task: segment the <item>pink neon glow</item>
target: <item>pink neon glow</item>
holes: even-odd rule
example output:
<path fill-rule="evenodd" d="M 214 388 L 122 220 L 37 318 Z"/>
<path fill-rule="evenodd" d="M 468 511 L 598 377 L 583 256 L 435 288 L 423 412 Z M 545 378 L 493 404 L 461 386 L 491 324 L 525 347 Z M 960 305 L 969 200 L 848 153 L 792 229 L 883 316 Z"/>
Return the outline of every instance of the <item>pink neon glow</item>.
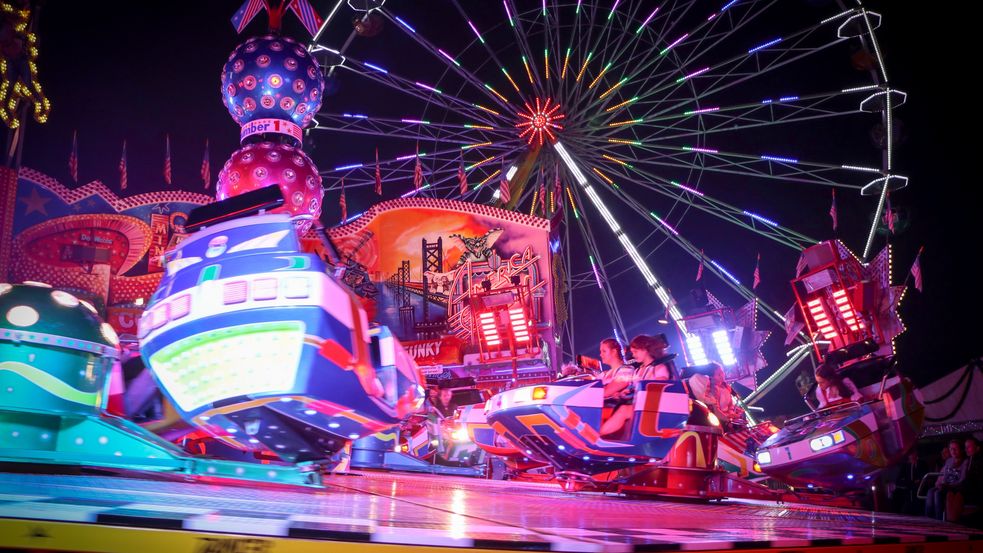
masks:
<path fill-rule="evenodd" d="M 678 183 L 674 181 L 673 182 L 674 185 L 687 191 L 695 195 L 703 197 L 704 195 L 703 193 L 693 188 L 683 184 Z"/>
<path fill-rule="evenodd" d="M 686 33 L 671 43 L 670 44 L 666 49 L 667 50 L 671 49 L 687 38 L 688 38 L 689 34 L 690 33 Z"/>
<path fill-rule="evenodd" d="M 654 11 L 647 17 L 641 26 L 645 27 L 657 13 L 659 10 L 661 6 L 660 7 L 656 7 Z"/>
<path fill-rule="evenodd" d="M 709 71 L 710 67 L 706 67 L 702 69 L 701 69 L 686 76 L 685 79 L 689 79 L 693 77 L 697 76 L 708 71 Z"/>

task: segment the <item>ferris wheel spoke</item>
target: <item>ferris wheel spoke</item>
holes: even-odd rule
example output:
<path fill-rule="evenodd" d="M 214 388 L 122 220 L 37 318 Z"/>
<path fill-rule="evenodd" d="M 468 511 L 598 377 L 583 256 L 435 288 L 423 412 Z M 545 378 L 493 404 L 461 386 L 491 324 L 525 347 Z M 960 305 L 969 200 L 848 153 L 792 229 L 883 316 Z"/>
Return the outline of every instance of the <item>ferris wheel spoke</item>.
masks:
<path fill-rule="evenodd" d="M 409 37 L 426 50 L 432 57 L 440 62 L 449 70 L 469 84 L 475 90 L 503 110 L 511 110 L 507 99 L 491 89 L 487 84 L 479 80 L 470 72 L 464 69 L 454 56 L 429 41 L 403 20 L 383 9 L 377 10 L 398 26 L 406 30 Z"/>
<path fill-rule="evenodd" d="M 773 220 L 746 209 L 737 207 L 685 183 L 666 179 L 636 167 L 632 169 L 633 175 L 628 175 L 625 182 L 636 185 L 692 207 L 726 222 L 767 238 L 794 250 L 799 251 L 819 241 L 780 224 Z M 605 160 L 594 158 L 591 166 L 592 172 L 611 187 L 619 186 L 611 176 L 597 167 L 603 164 Z M 677 232 L 664 217 L 650 210 L 647 214 L 673 233 Z"/>
<path fill-rule="evenodd" d="M 394 119 L 349 113 L 337 114 L 321 112 L 316 117 L 318 125 L 311 130 L 322 132 L 335 132 L 355 134 L 380 135 L 392 138 L 401 138 L 413 141 L 426 140 L 441 143 L 456 144 L 463 150 L 493 145 L 501 141 L 509 141 L 514 139 L 514 132 L 480 125 L 478 130 L 474 124 L 444 124 L 409 118 Z M 480 136 L 474 136 L 480 131 Z"/>
<path fill-rule="evenodd" d="M 345 64 L 344 68 L 356 74 L 394 90 L 401 94 L 414 97 L 430 105 L 439 107 L 449 112 L 469 117 L 486 125 L 494 127 L 500 126 L 503 120 L 501 113 L 490 108 L 461 99 L 429 84 L 402 77 L 378 65 L 349 58 L 346 60 L 359 68 L 358 70 Z"/>

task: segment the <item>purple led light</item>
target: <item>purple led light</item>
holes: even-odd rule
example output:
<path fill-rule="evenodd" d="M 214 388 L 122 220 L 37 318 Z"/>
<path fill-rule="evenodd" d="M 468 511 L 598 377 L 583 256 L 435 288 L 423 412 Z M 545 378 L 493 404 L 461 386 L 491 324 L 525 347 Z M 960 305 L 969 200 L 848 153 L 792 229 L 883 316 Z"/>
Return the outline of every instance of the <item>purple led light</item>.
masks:
<path fill-rule="evenodd" d="M 443 50 L 438 48 L 438 52 L 447 59 L 453 63 L 457 63 L 455 59 L 444 51 Z"/>
<path fill-rule="evenodd" d="M 354 164 L 336 167 L 334 171 L 339 171 L 353 169 L 363 167 L 363 164 L 359 163 L 355 164 Z"/>
<path fill-rule="evenodd" d="M 357 114 L 343 113 L 343 117 L 354 118 L 368 118 L 368 116 L 360 114 Z"/>
<path fill-rule="evenodd" d="M 768 104 L 773 103 L 773 100 L 771 99 L 766 99 L 761 102 L 763 104 Z"/>
<path fill-rule="evenodd" d="M 415 82 L 416 85 L 423 88 L 434 92 L 441 93 L 441 91 L 436 88 L 426 84 L 419 82 Z"/>
<path fill-rule="evenodd" d="M 756 52 L 769 47 L 778 43 L 782 41 L 782 38 L 777 38 L 770 41 L 755 47 L 749 50 L 747 54 L 752 54 Z"/>
<path fill-rule="evenodd" d="M 717 13 L 712 13 L 707 19 L 707 21 L 711 21 L 716 18 L 719 14 Z"/>
<path fill-rule="evenodd" d="M 473 23 L 469 20 L 467 22 L 470 27 L 475 34 L 479 39 L 480 41 L 481 37 L 481 36 L 479 32 Z"/>
<path fill-rule="evenodd" d="M 596 266 L 592 257 L 589 257 L 594 275 L 599 288 L 602 289 L 604 288 L 602 281 Z"/>
<path fill-rule="evenodd" d="M 503 0 L 503 5 L 505 9 L 507 16 L 508 20 L 509 18 L 510 24 L 514 25 L 512 22 L 512 16 L 509 9 L 507 4 L 507 0 Z"/>
<path fill-rule="evenodd" d="M 791 163 L 793 164 L 798 163 L 798 159 L 781 157 L 775 156 L 763 155 L 759 157 L 764 160 L 787 163 Z"/>
<path fill-rule="evenodd" d="M 683 189 L 695 195 L 703 197 L 704 195 L 703 193 L 693 188 L 675 181 L 670 181 L 673 185 Z"/>
<path fill-rule="evenodd" d="M 362 62 L 365 66 L 377 71 L 388 75 L 388 71 L 378 66 L 371 63 L 366 62 Z"/>
<path fill-rule="evenodd" d="M 416 153 L 408 155 L 401 156 L 396 158 L 397 161 L 407 160 L 408 159 L 412 159 L 418 156 Z"/>
<path fill-rule="evenodd" d="M 699 114 L 719 111 L 721 107 L 709 107 L 711 108 L 707 108 L 696 110 L 689 112 L 689 114 Z"/>
<path fill-rule="evenodd" d="M 395 19 L 401 24 L 414 33 L 416 33 L 415 29 L 399 17 L 395 15 Z"/>
<path fill-rule="evenodd" d="M 786 96 L 779 98 L 780 103 L 781 102 L 786 102 L 795 101 L 799 99 L 799 96 Z"/>
<path fill-rule="evenodd" d="M 679 235 L 678 231 L 669 224 L 666 221 L 659 217 L 654 213 L 650 213 L 650 215 L 666 228 L 674 235 L 677 236 Z"/>
<path fill-rule="evenodd" d="M 671 49 L 687 38 L 688 38 L 689 34 L 690 33 L 686 33 L 671 43 L 669 45 L 666 49 L 667 50 Z"/>
<path fill-rule="evenodd" d="M 655 8 L 652 13 L 648 16 L 642 24 L 641 27 L 645 27 L 652 19 L 657 13 L 659 10 L 661 6 Z"/>
<path fill-rule="evenodd" d="M 715 154 L 720 153 L 714 149 L 684 146 L 683 149 L 687 151 L 690 151 L 704 153 Z"/>
<path fill-rule="evenodd" d="M 728 9 L 734 5 L 739 0 L 731 0 L 731 1 L 721 8 L 720 12 L 726 11 Z"/>
<path fill-rule="evenodd" d="M 705 67 L 684 77 L 684 79 L 689 79 L 699 75 L 708 71 L 709 71 L 710 67 Z"/>
<path fill-rule="evenodd" d="M 411 124 L 428 124 L 429 122 L 421 120 L 412 119 L 408 119 L 404 118 L 405 119 L 401 119 L 401 122 Z"/>
<path fill-rule="evenodd" d="M 719 270 L 731 280 L 737 284 L 742 285 L 740 281 L 715 261 L 710 259 L 710 263 Z"/>
<path fill-rule="evenodd" d="M 779 226 L 777 222 L 751 212 L 744 210 L 743 213 L 751 218 L 762 222 L 771 226 Z"/>

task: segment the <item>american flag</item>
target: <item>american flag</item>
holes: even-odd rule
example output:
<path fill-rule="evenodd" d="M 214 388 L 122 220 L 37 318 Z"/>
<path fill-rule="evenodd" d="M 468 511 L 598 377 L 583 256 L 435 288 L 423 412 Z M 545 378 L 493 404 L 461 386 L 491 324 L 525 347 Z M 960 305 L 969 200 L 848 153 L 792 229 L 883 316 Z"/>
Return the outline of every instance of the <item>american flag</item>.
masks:
<path fill-rule="evenodd" d="M 753 275 L 753 280 L 752 289 L 756 289 L 759 284 L 761 280 L 760 271 L 760 253 L 757 253 L 757 259 L 756 264 Z"/>
<path fill-rule="evenodd" d="M 557 163 L 555 166 L 555 178 L 554 183 L 553 198 L 556 203 L 557 201 L 557 206 L 562 206 L 563 199 L 563 195 L 562 185 L 560 180 L 560 176 L 559 167 Z"/>
<path fill-rule="evenodd" d="M 458 177 L 460 192 L 462 196 L 466 194 L 468 188 L 468 184 L 463 161 L 459 162 Z"/>
<path fill-rule="evenodd" d="M 165 182 L 168 186 L 172 184 L 172 176 L 171 153 L 169 137 L 169 133 L 166 137 L 166 148 L 164 166 L 163 173 Z"/>
<path fill-rule="evenodd" d="M 119 164 L 120 182 L 120 186 L 121 190 L 125 190 L 127 187 L 127 168 L 126 145 L 126 141 L 124 138 L 122 153 Z"/>
<path fill-rule="evenodd" d="M 68 165 L 72 179 L 77 185 L 78 181 L 78 157 L 77 134 L 77 130 L 73 134 L 72 148 L 69 159 Z"/>
<path fill-rule="evenodd" d="M 294 12 L 308 32 L 313 36 L 315 36 L 323 23 L 323 21 L 317 12 L 313 8 L 308 0 L 294 0 L 289 4 L 289 9 Z"/>
<path fill-rule="evenodd" d="M 895 230 L 895 214 L 892 208 L 889 194 L 886 199 L 886 203 L 884 216 L 886 224 L 891 234 L 894 234 Z"/>
<path fill-rule="evenodd" d="M 241 33 L 244 29 L 251 21 L 265 6 L 263 0 L 246 0 L 233 16 L 231 21 L 238 34 Z"/>
<path fill-rule="evenodd" d="M 211 177 L 210 176 L 209 142 L 207 138 L 206 141 L 201 165 L 200 172 L 205 190 L 209 189 Z"/>
<path fill-rule="evenodd" d="M 414 172 L 413 177 L 413 182 L 415 190 L 419 190 L 423 184 L 423 180 L 422 165 L 421 163 L 418 148 L 417 153 L 415 160 Z"/>
<path fill-rule="evenodd" d="M 539 202 L 540 210 L 545 218 L 547 212 L 546 207 L 546 201 L 547 189 L 544 181 L 541 181 L 540 186 Z"/>
<path fill-rule="evenodd" d="M 699 281 L 702 279 L 704 266 L 704 252 L 701 248 L 700 253 L 700 262 L 698 267 L 698 271 L 695 280 Z"/>
<path fill-rule="evenodd" d="M 375 150 L 375 158 L 376 162 L 375 173 L 375 185 L 374 189 L 376 194 L 382 196 L 382 182 L 381 171 L 379 163 L 379 158 L 378 147 Z"/>
<path fill-rule="evenodd" d="M 511 193 L 509 185 L 509 181 L 507 177 L 507 173 L 504 162 L 504 157 L 500 172 L 500 179 L 499 198 L 503 205 L 508 203 L 511 198 Z"/>
<path fill-rule="evenodd" d="M 914 286 L 919 292 L 923 292 L 923 282 L 922 273 L 920 265 L 920 257 L 925 247 L 921 247 L 918 252 L 910 270 L 911 275 L 914 280 Z"/>
<path fill-rule="evenodd" d="M 339 205 L 341 213 L 341 223 L 344 223 L 347 219 L 347 204 L 345 191 L 344 180 L 342 177 L 341 182 L 341 192 L 339 201 Z"/>
<path fill-rule="evenodd" d="M 836 203 L 835 188 L 832 191 L 832 198 L 830 210 L 829 214 L 832 220 L 832 227 L 835 233 L 837 229 L 838 224 L 837 209 Z"/>

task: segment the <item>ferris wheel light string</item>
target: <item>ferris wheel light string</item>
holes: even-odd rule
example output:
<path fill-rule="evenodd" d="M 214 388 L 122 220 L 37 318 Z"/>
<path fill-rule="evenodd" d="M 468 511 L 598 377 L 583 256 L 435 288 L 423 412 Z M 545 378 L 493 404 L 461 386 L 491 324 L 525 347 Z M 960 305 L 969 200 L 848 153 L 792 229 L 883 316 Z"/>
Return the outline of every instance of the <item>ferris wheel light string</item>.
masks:
<path fill-rule="evenodd" d="M 848 10 L 838 14 L 821 21 L 820 24 L 821 25 L 829 23 L 850 14 L 854 13 L 854 10 Z"/>
<path fill-rule="evenodd" d="M 550 77 L 549 72 L 549 59 L 548 48 L 547 48 L 545 49 L 544 50 L 544 67 L 545 77 L 548 81 Z"/>
<path fill-rule="evenodd" d="M 491 156 L 473 164 L 466 167 L 466 171 L 470 171 L 475 168 L 490 162 L 496 159 L 496 156 Z"/>
<path fill-rule="evenodd" d="M 605 65 L 601 71 L 590 84 L 588 87 L 588 90 L 591 90 L 599 81 L 611 66 L 613 64 L 610 62 Z"/>
<path fill-rule="evenodd" d="M 636 101 L 640 98 L 636 96 L 630 99 L 624 101 L 620 103 L 605 109 L 605 113 L 609 113 Z"/>
<path fill-rule="evenodd" d="M 720 152 L 714 149 L 694 147 L 688 146 L 683 146 L 682 149 L 684 151 L 689 151 L 701 153 L 713 154 L 717 154 Z"/>
<path fill-rule="evenodd" d="M 423 190 L 430 188 L 430 183 L 428 183 L 423 185 L 418 189 L 411 190 L 405 193 L 400 196 L 401 198 L 405 198 L 413 195 Z"/>
<path fill-rule="evenodd" d="M 496 169 L 494 172 L 487 176 L 484 180 L 480 181 L 477 185 L 472 188 L 472 190 L 476 189 L 483 185 L 501 173 L 501 169 Z"/>
<path fill-rule="evenodd" d="M 609 95 L 622 85 L 629 80 L 627 77 L 622 79 L 606 91 L 599 96 L 599 99 L 603 99 Z"/>
<path fill-rule="evenodd" d="M 607 154 L 602 154 L 603 158 L 626 167 L 630 168 L 634 167 L 632 165 L 622 160 L 616 158 Z"/>
<path fill-rule="evenodd" d="M 695 195 L 702 197 L 705 195 L 701 192 L 689 186 L 680 183 L 676 181 L 670 181 L 671 184 Z"/>
<path fill-rule="evenodd" d="M 492 87 L 486 83 L 483 83 L 483 86 L 494 94 L 505 103 L 508 103 L 508 100 L 501 94 Z"/>
<path fill-rule="evenodd" d="M 444 93 L 440 90 L 434 87 L 418 81 L 415 81 L 415 84 L 420 87 L 437 93 L 439 94 L 443 94 Z"/>
<path fill-rule="evenodd" d="M 473 107 L 477 108 L 497 116 L 501 115 L 499 112 L 478 104 L 472 104 Z"/>
<path fill-rule="evenodd" d="M 741 285 L 741 282 L 735 277 L 725 269 L 721 266 L 714 260 L 710 260 L 710 263 L 719 270 L 737 285 Z"/>
<path fill-rule="evenodd" d="M 594 259 L 592 255 L 588 255 L 589 259 L 598 287 L 603 290 L 604 288 L 603 284 Z"/>
<path fill-rule="evenodd" d="M 776 222 L 766 218 L 757 214 L 744 210 L 743 213 L 751 218 L 759 221 L 768 225 L 776 227 L 781 226 Z"/>
<path fill-rule="evenodd" d="M 720 12 L 724 12 L 738 2 L 738 0 L 731 0 L 725 5 L 720 9 Z"/>
<path fill-rule="evenodd" d="M 845 165 L 841 165 L 842 170 L 843 169 L 881 174 L 882 174 L 882 170 L 878 168 L 865 167 L 859 166 Z"/>
<path fill-rule="evenodd" d="M 440 54 L 451 62 L 457 67 L 461 67 L 460 63 L 450 55 L 441 49 L 439 47 L 437 50 Z"/>
<path fill-rule="evenodd" d="M 768 161 L 782 162 L 785 163 L 796 164 L 799 162 L 797 159 L 766 155 L 761 155 L 760 159 Z"/>
<path fill-rule="evenodd" d="M 608 143 L 640 146 L 642 145 L 642 141 L 622 139 L 612 138 L 607 139 Z"/>
<path fill-rule="evenodd" d="M 337 171 L 340 171 L 359 168 L 364 166 L 363 165 L 362 163 L 356 163 L 354 164 L 346 165 L 337 167 L 333 170 Z"/>
<path fill-rule="evenodd" d="M 748 50 L 748 54 L 753 54 L 759 51 L 779 43 L 784 40 L 780 37 L 754 47 Z"/>
<path fill-rule="evenodd" d="M 777 100 L 780 102 L 790 102 L 794 101 L 799 100 L 799 96 L 783 96 L 785 97 L 781 97 Z"/>
<path fill-rule="evenodd" d="M 474 129 L 489 130 L 494 130 L 494 127 L 485 125 L 480 125 L 472 124 L 468 123 L 463 125 L 464 128 Z"/>
<path fill-rule="evenodd" d="M 569 60 L 570 55 L 572 48 L 568 46 L 565 56 L 560 78 L 564 80 L 567 71 Z"/>
<path fill-rule="evenodd" d="M 704 73 L 710 70 L 710 66 L 703 68 L 687 75 L 676 80 L 676 83 L 681 83 Z"/>
<path fill-rule="evenodd" d="M 650 211 L 650 215 L 671 232 L 674 236 L 679 236 L 679 232 L 675 228 L 669 224 L 655 213 Z"/>
<path fill-rule="evenodd" d="M 430 121 L 413 119 L 404 118 L 400 120 L 402 123 L 415 124 L 427 125 L 431 124 Z"/>
<path fill-rule="evenodd" d="M 879 85 L 869 85 L 867 86 L 863 86 L 845 89 L 841 90 L 841 93 L 848 93 L 864 91 L 875 89 L 879 89 L 882 87 Z"/>
<path fill-rule="evenodd" d="M 472 22 L 473 21 L 467 20 L 467 22 L 470 27 L 476 36 L 482 44 L 485 44 L 485 41 L 480 33 Z"/>
<path fill-rule="evenodd" d="M 406 28 L 415 34 L 416 34 L 416 30 L 405 21 L 399 17 L 398 16 L 394 16 L 395 19 Z"/>
<path fill-rule="evenodd" d="M 611 123 L 608 124 L 608 127 L 617 127 L 627 125 L 635 124 L 644 122 L 644 119 L 640 118 L 639 119 L 635 119 L 617 122 Z"/>
<path fill-rule="evenodd" d="M 662 56 L 669 52 L 670 50 L 683 41 L 689 36 L 689 33 L 685 33 L 667 46 L 665 49 L 660 52 L 660 56 Z"/>
<path fill-rule="evenodd" d="M 515 28 L 515 24 L 513 20 L 512 15 L 508 7 L 508 5 L 507 0 L 503 0 L 503 5 L 508 19 L 511 27 Z"/>
<path fill-rule="evenodd" d="M 420 153 L 415 153 L 407 155 L 401 156 L 395 158 L 397 161 L 401 161 L 414 158 L 427 156 L 425 152 L 418 152 Z"/>
<path fill-rule="evenodd" d="M 519 88 L 511 76 L 508 72 L 504 67 L 500 67 L 501 70 L 505 75 L 516 91 L 517 93 L 518 91 L 521 95 L 521 92 Z"/>
<path fill-rule="evenodd" d="M 388 74 L 388 71 L 381 67 L 371 63 L 367 62 L 363 62 L 363 65 L 378 72 L 385 73 L 383 74 Z"/>
<path fill-rule="evenodd" d="M 591 59 L 593 52 L 589 51 L 587 56 L 580 70 L 577 75 L 575 81 L 578 82 L 580 81 Z"/>
<path fill-rule="evenodd" d="M 634 34 L 639 34 L 648 24 L 653 18 L 657 13 L 662 6 L 658 6 L 649 15 L 638 28 Z"/>
<path fill-rule="evenodd" d="M 368 119 L 368 115 L 358 114 L 343 113 L 342 115 L 343 117 L 352 118 Z"/>
<path fill-rule="evenodd" d="M 593 172 L 599 176 L 610 185 L 614 185 L 614 184 L 613 180 L 603 173 L 597 168 L 592 166 L 591 168 Z"/>
<path fill-rule="evenodd" d="M 690 115 L 708 113 L 719 111 L 721 109 L 718 105 L 717 107 L 712 107 L 695 110 L 688 111 L 684 112 L 684 115 L 688 116 Z"/>
<path fill-rule="evenodd" d="M 530 84 L 535 84 L 533 77 L 527 58 L 523 55 L 521 58 L 529 80 Z"/>
<path fill-rule="evenodd" d="M 466 150 L 474 148 L 482 147 L 486 146 L 490 146 L 494 143 L 490 141 L 489 142 L 485 142 L 473 144 L 468 144 L 461 146 L 461 150 Z"/>

